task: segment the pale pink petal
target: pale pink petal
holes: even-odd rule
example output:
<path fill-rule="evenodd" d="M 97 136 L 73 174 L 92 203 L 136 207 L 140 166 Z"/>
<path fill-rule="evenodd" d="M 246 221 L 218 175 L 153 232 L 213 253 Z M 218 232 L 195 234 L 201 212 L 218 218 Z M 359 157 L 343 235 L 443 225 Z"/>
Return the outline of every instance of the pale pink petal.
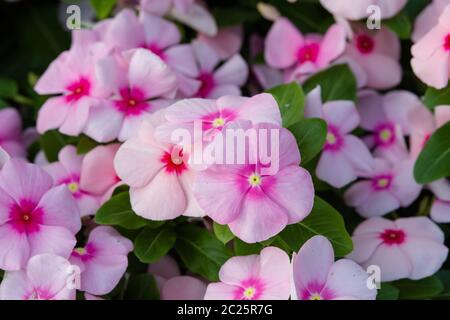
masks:
<path fill-rule="evenodd" d="M 38 232 L 28 234 L 28 239 L 30 247 L 30 256 L 33 256 L 44 253 L 50 253 L 66 258 L 68 258 L 76 244 L 76 239 L 74 234 L 69 230 L 63 227 L 57 226 L 52 226 L 40 225 Z"/>
<path fill-rule="evenodd" d="M 192 47 L 197 58 L 200 68 L 200 72 L 212 72 L 219 63 L 220 62 L 220 58 L 214 50 L 206 44 L 201 42 L 197 40 L 192 42 Z"/>
<path fill-rule="evenodd" d="M 215 20 L 211 13 L 205 8 L 199 4 L 193 3 L 187 11 L 182 10 L 175 6 L 171 12 L 171 16 L 177 20 L 187 25 L 195 30 L 208 35 L 213 36 L 217 34 L 218 30 Z"/>
<path fill-rule="evenodd" d="M 0 288 L 0 300 L 22 300 L 26 299 L 29 292 L 33 290 L 32 284 L 30 283 L 25 271 L 14 271 L 10 272 L 6 272 L 1 283 Z"/>
<path fill-rule="evenodd" d="M 436 122 L 436 126 L 439 127 L 443 126 L 445 124 L 450 121 L 450 106 L 438 106 L 434 108 Z"/>
<path fill-rule="evenodd" d="M 221 268 L 219 273 L 219 277 L 221 281 L 227 284 L 239 286 L 245 280 L 254 278 L 258 278 L 260 271 L 260 257 L 257 255 L 250 255 L 246 256 L 236 256 L 231 258 L 224 263 Z"/>
<path fill-rule="evenodd" d="M 324 104 L 323 109 L 324 117 L 328 124 L 331 124 L 339 128 L 339 131 L 343 133 L 347 133 L 354 129 L 358 126 L 359 122 L 359 116 L 354 104 L 352 101 L 332 101 Z"/>
<path fill-rule="evenodd" d="M 324 118 L 324 116 L 322 106 L 323 105 L 321 95 L 321 87 L 317 86 L 306 95 L 305 106 L 304 114 L 305 118 Z"/>
<path fill-rule="evenodd" d="M 169 279 L 164 285 L 161 292 L 161 300 L 203 300 L 206 292 L 206 284 L 202 281 L 196 278 L 189 276 L 182 276 Z"/>
<path fill-rule="evenodd" d="M 141 0 L 140 3 L 140 7 L 143 11 L 160 16 L 162 16 L 166 14 L 169 10 L 172 4 L 172 1 L 164 0 Z"/>
<path fill-rule="evenodd" d="M 316 174 L 318 178 L 324 181 L 337 188 L 343 187 L 344 186 L 357 178 L 355 171 L 352 164 L 344 154 L 339 152 L 330 152 L 324 151 L 319 160 L 316 170 Z"/>
<path fill-rule="evenodd" d="M 421 238 L 431 240 L 439 243 L 443 243 L 444 239 L 444 235 L 440 228 L 427 217 L 413 217 L 409 218 L 401 218 L 396 220 L 395 223 L 398 227 L 404 229 L 407 234 L 412 237 Z"/>
<path fill-rule="evenodd" d="M 212 283 L 208 285 L 205 295 L 204 299 L 207 300 L 235 300 L 237 290 L 238 292 L 240 288 L 241 287 L 226 284 L 219 282 L 215 283 Z"/>
<path fill-rule="evenodd" d="M 246 82 L 248 75 L 248 67 L 244 59 L 238 54 L 236 54 L 228 60 L 214 72 L 214 79 L 217 85 L 230 85 L 242 86 Z"/>
<path fill-rule="evenodd" d="M 198 39 L 201 41 L 206 43 L 213 48 L 219 54 L 220 58 L 224 60 L 227 59 L 238 52 L 242 46 L 243 38 L 243 30 L 242 26 L 232 26 L 230 27 L 221 28 L 215 36 L 211 37 L 203 34 L 199 34 Z"/>
<path fill-rule="evenodd" d="M 59 129 L 60 132 L 67 135 L 76 136 L 82 133 L 83 129 L 84 129 L 88 120 L 89 112 L 91 108 L 95 103 L 92 98 L 86 97 L 82 97 L 79 101 L 72 103 L 69 107 L 66 118 Z"/>
<path fill-rule="evenodd" d="M 380 267 L 381 275 L 381 281 L 384 282 L 392 281 L 404 278 L 408 278 L 412 271 L 412 265 L 409 256 L 406 254 L 404 252 L 400 246 L 392 246 L 382 245 L 376 249 L 374 253 L 369 260 L 363 263 L 363 267 L 367 267 L 371 265 L 376 265 Z"/>
<path fill-rule="evenodd" d="M 184 45 L 179 45 L 169 48 L 164 54 L 166 58 L 167 64 L 177 72 L 181 73 L 186 76 L 193 78 L 197 77 L 199 73 L 198 67 L 196 63 L 194 51 L 191 45 L 183 44 Z"/>
<path fill-rule="evenodd" d="M 362 235 L 368 233 L 374 233 L 378 234 L 386 229 L 395 229 L 397 228 L 396 223 L 390 220 L 382 218 L 373 218 L 366 220 L 358 225 L 353 234 L 356 235 Z"/>
<path fill-rule="evenodd" d="M 22 122 L 21 117 L 19 113 L 16 109 L 10 108 L 6 108 L 1 110 L 0 111 L 0 121 L 1 125 L 0 132 L 0 138 L 2 142 L 6 140 L 17 140 L 17 141 L 21 140 L 22 132 Z"/>
<path fill-rule="evenodd" d="M 19 270 L 24 268 L 29 258 L 30 254 L 30 248 L 26 233 L 20 233 L 16 231 L 14 227 L 11 224 L 7 223 L 0 227 L 0 268 L 7 271 Z"/>
<path fill-rule="evenodd" d="M 357 108 L 360 116 L 360 126 L 364 129 L 371 131 L 374 131 L 378 125 L 387 122 L 383 101 L 383 97 L 374 90 L 363 90 L 358 95 L 358 104 Z M 398 106 L 392 106 L 396 108 Z"/>
<path fill-rule="evenodd" d="M 393 192 L 400 202 L 403 207 L 407 207 L 414 201 L 417 199 L 422 189 L 422 186 L 418 184 L 415 180 L 413 175 L 414 161 L 408 160 L 397 164 L 397 172 L 392 182 Z"/>
<path fill-rule="evenodd" d="M 187 204 L 183 215 L 193 217 L 201 217 L 205 216 L 205 212 L 201 209 L 194 195 L 193 186 L 195 179 L 196 173 L 192 170 L 186 171 L 180 176 L 180 182 L 186 197 Z"/>
<path fill-rule="evenodd" d="M 374 165 L 374 160 L 369 150 L 362 140 L 352 135 L 348 135 L 344 137 L 342 152 L 352 164 L 355 170 L 358 174 L 361 172 L 370 172 Z"/>
<path fill-rule="evenodd" d="M 114 228 L 106 226 L 100 226 L 95 228 L 91 231 L 89 235 L 89 239 L 88 243 L 93 244 L 96 249 L 96 255 L 122 255 L 126 256 L 129 252 L 133 250 L 133 246 L 132 242 L 128 239 L 120 235 Z"/>
<path fill-rule="evenodd" d="M 363 233 L 361 234 L 355 235 L 355 233 L 352 237 L 353 245 L 354 247 L 352 252 L 346 256 L 358 263 L 363 263 L 369 259 L 375 251 L 382 243 L 382 239 L 380 238 L 378 233 Z"/>
<path fill-rule="evenodd" d="M 410 133 L 410 126 L 408 116 L 409 114 L 414 112 L 418 109 L 423 107 L 422 103 L 416 95 L 407 91 L 402 91 L 392 91 L 388 93 L 384 97 L 384 110 L 386 115 L 389 120 L 394 122 L 400 126 L 404 134 L 407 135 Z"/>
<path fill-rule="evenodd" d="M 162 18 L 142 12 L 140 17 L 145 33 L 145 40 L 146 44 L 152 44 L 157 45 L 160 49 L 164 49 L 175 44 L 179 43 L 181 39 L 180 33 L 176 25 Z"/>
<path fill-rule="evenodd" d="M 109 44 L 117 47 L 123 50 L 131 49 L 136 47 L 142 43 L 144 39 L 144 34 L 143 29 L 135 13 L 132 10 L 126 9 L 120 12 L 111 20 L 104 36 L 104 41 Z"/>
<path fill-rule="evenodd" d="M 372 0 L 361 0 L 356 3 L 351 0 L 338 0 L 340 1 L 332 0 L 320 0 L 320 3 L 330 12 L 335 15 L 346 18 L 350 20 L 359 20 L 367 16 L 367 12 L 366 11 L 368 7 L 372 4 Z"/>
<path fill-rule="evenodd" d="M 440 199 L 435 199 L 431 207 L 430 212 L 430 217 L 435 221 L 438 223 L 449 223 L 450 221 L 450 202 L 444 201 L 438 200 Z"/>
<path fill-rule="evenodd" d="M 117 138 L 123 123 L 124 115 L 111 104 L 113 103 L 105 103 L 104 105 L 93 108 L 90 111 L 88 122 L 84 131 L 84 133 L 93 139 L 97 141 L 102 143 L 109 142 Z"/>
<path fill-rule="evenodd" d="M 254 124 L 261 123 L 270 123 L 276 125 L 281 126 L 281 114 L 277 103 L 273 96 L 269 94 L 263 93 L 254 96 L 244 102 L 241 107 L 239 111 L 239 116 L 245 119 L 251 120 Z M 219 100 L 217 103 L 219 104 Z"/>
<path fill-rule="evenodd" d="M 425 60 L 413 57 L 411 61 L 411 65 L 415 74 L 419 77 L 419 79 L 428 85 L 434 87 L 438 89 L 442 89 L 447 85 L 449 76 L 449 62 L 448 53 L 441 49 L 437 49 L 431 57 Z"/>
<path fill-rule="evenodd" d="M 65 67 L 64 62 L 67 52 L 63 52 L 51 63 L 45 72 L 40 78 L 36 84 L 34 88 L 36 92 L 42 95 L 47 94 L 56 94 L 61 93 L 65 91 L 67 86 L 70 84 L 70 80 L 74 78 L 75 76 L 69 69 Z"/>
<path fill-rule="evenodd" d="M 43 133 L 49 130 L 55 129 L 61 126 L 64 121 L 65 121 L 69 111 L 70 104 L 62 97 L 54 97 L 47 100 L 44 104 L 39 110 L 37 121 L 37 129 L 39 133 Z"/>
<path fill-rule="evenodd" d="M 327 31 L 321 43 L 320 50 L 317 62 L 320 67 L 324 67 L 328 66 L 331 61 L 337 58 L 344 52 L 346 44 L 346 32 L 344 27 L 337 24 L 333 24 Z"/>
<path fill-rule="evenodd" d="M 259 276 L 263 279 L 265 286 L 263 291 L 259 299 L 264 300 L 286 300 L 289 298 L 291 286 L 291 266 L 289 256 L 281 249 L 274 247 L 267 247 L 262 250 L 259 257 L 260 263 L 260 272 Z"/>
<path fill-rule="evenodd" d="M 381 190 L 383 191 L 372 191 L 372 192 L 365 201 L 356 208 L 357 212 L 362 216 L 368 218 L 370 217 L 381 216 L 394 210 L 400 208 L 400 201 L 393 195 L 388 191 Z"/>
<path fill-rule="evenodd" d="M 150 264 L 149 263 L 148 272 L 154 275 L 159 276 L 165 279 L 168 279 L 179 276 L 181 275 L 180 270 L 177 263 L 175 259 L 170 256 L 166 255 L 168 256 L 163 256 L 161 259 L 156 262 Z"/>

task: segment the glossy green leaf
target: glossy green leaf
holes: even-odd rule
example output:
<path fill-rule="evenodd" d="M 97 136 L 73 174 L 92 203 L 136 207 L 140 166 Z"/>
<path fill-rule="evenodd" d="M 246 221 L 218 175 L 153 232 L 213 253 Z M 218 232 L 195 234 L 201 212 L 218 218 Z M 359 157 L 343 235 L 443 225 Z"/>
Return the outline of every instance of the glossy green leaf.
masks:
<path fill-rule="evenodd" d="M 326 140 L 327 130 L 327 125 L 325 121 L 321 119 L 317 118 L 312 118 L 308 119 L 304 119 L 288 128 L 294 135 L 296 139 L 301 155 L 302 166 L 307 163 L 315 157 L 322 149 L 324 145 Z"/>
<path fill-rule="evenodd" d="M 400 291 L 399 298 L 401 300 L 423 299 L 427 299 L 432 298 L 440 294 L 444 290 L 444 286 L 437 276 L 432 276 L 419 280 L 415 280 L 403 279 L 390 283 Z"/>
<path fill-rule="evenodd" d="M 176 235 L 173 229 L 163 227 L 158 229 L 148 228 L 144 228 L 140 234 L 136 238 L 134 243 L 135 247 L 134 252 L 141 262 L 148 263 L 152 263 L 158 261 L 161 257 L 165 256 L 168 252 L 174 245 L 176 241 Z"/>
<path fill-rule="evenodd" d="M 124 300 L 159 300 L 160 296 L 158 287 L 156 282 L 153 276 L 149 274 L 141 274 L 135 275 L 130 277 L 126 290 L 124 294 Z"/>
<path fill-rule="evenodd" d="M 292 83 L 280 85 L 270 89 L 266 91 L 273 95 L 277 102 L 279 106 L 282 118 L 283 127 L 289 127 L 300 121 L 303 117 L 304 105 L 304 99 L 305 99 L 303 91 L 299 84 L 293 81 Z"/>
<path fill-rule="evenodd" d="M 227 225 L 221 225 L 217 223 L 214 222 L 213 227 L 214 233 L 218 240 L 219 239 L 222 243 L 226 244 L 230 241 L 235 237 Z"/>
<path fill-rule="evenodd" d="M 112 10 L 116 4 L 117 0 L 90 0 L 95 12 L 98 19 L 104 19 L 108 17 L 112 11 Z"/>

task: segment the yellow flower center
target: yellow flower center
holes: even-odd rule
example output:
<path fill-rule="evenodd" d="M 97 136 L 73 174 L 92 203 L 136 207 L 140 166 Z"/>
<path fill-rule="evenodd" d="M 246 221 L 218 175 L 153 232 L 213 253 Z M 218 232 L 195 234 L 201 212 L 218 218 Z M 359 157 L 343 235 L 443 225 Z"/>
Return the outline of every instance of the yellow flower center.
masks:
<path fill-rule="evenodd" d="M 248 179 L 249 182 L 252 187 L 257 186 L 261 184 L 261 180 L 262 180 L 260 176 L 257 174 L 255 173 L 251 175 Z"/>
<path fill-rule="evenodd" d="M 70 182 L 67 186 L 69 190 L 73 193 L 77 192 L 79 191 L 79 187 L 77 183 L 73 182 L 71 184 Z"/>
<path fill-rule="evenodd" d="M 243 294 L 245 298 L 250 299 L 254 297 L 256 290 L 254 287 L 250 287 L 246 288 Z"/>
<path fill-rule="evenodd" d="M 219 118 L 214 119 L 213 124 L 213 126 L 214 128 L 221 127 L 225 124 L 225 120 L 224 119 L 219 117 Z"/>
<path fill-rule="evenodd" d="M 328 132 L 326 138 L 326 140 L 328 144 L 333 145 L 337 142 L 337 138 L 336 138 L 335 134 L 331 133 L 333 132 Z"/>
<path fill-rule="evenodd" d="M 312 294 L 309 299 L 310 300 L 322 300 L 322 296 L 321 298 L 320 294 Z"/>
<path fill-rule="evenodd" d="M 379 187 L 383 188 L 387 186 L 388 186 L 389 182 L 390 182 L 389 179 L 385 178 L 381 178 L 383 179 L 379 179 L 377 183 Z"/>
<path fill-rule="evenodd" d="M 84 255 L 86 252 L 85 248 L 79 247 L 77 248 L 75 248 L 74 251 L 80 255 Z"/>
<path fill-rule="evenodd" d="M 392 134 L 390 130 L 389 129 L 385 129 L 381 131 L 380 130 L 379 136 L 382 141 L 386 142 L 390 140 L 392 136 Z"/>

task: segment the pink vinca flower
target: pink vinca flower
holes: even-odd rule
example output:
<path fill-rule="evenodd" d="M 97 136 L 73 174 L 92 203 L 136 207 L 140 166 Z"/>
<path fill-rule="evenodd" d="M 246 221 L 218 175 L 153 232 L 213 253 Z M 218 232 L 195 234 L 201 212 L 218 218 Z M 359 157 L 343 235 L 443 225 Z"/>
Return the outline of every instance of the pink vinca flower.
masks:
<path fill-rule="evenodd" d="M 291 267 L 288 255 L 283 251 L 275 247 L 268 247 L 263 249 L 259 255 L 239 256 L 230 258 L 221 268 L 219 274 L 220 282 L 212 283 L 208 285 L 204 300 L 287 300 L 290 294 L 291 278 Z"/>
<path fill-rule="evenodd" d="M 337 188 L 342 187 L 355 180 L 361 171 L 370 171 L 373 164 L 373 158 L 364 142 L 350 133 L 357 127 L 360 119 L 356 107 L 352 101 L 330 101 L 322 104 L 320 87 L 317 87 L 308 94 L 305 109 L 305 117 L 310 118 L 322 118 L 327 122 L 328 128 L 326 142 L 319 160 L 316 170 L 316 174 L 318 178 Z"/>
<path fill-rule="evenodd" d="M 450 223 L 450 180 L 444 178 L 437 181 L 432 182 L 429 186 L 430 190 L 435 194 L 435 198 L 431 207 L 430 212 L 430 217 L 435 221 L 439 223 Z"/>
<path fill-rule="evenodd" d="M 374 300 L 377 293 L 376 289 L 370 289 L 366 286 L 369 275 L 364 269 L 353 261 L 344 259 L 334 262 L 334 255 L 333 248 L 329 240 L 322 236 L 314 236 L 303 245 L 297 255 L 293 255 L 293 275 L 295 290 L 293 295 L 300 300 L 341 300 L 343 299 Z"/>
<path fill-rule="evenodd" d="M 371 88 L 378 89 L 386 89 L 394 87 L 400 83 L 402 76 L 402 69 L 399 62 L 400 56 L 400 41 L 394 33 L 385 27 L 383 27 L 379 30 L 369 30 L 362 26 L 358 26 L 352 38 L 352 41 L 348 44 L 344 54 L 344 59 L 349 59 L 349 65 L 354 72 L 360 86 L 363 84 Z"/>
<path fill-rule="evenodd" d="M 409 114 L 420 108 L 424 107 L 418 97 L 411 93 L 406 91 L 392 91 L 383 96 L 373 90 L 360 92 L 358 99 L 358 109 L 360 116 L 360 126 L 364 129 L 373 133 L 364 139 L 370 148 L 375 148 L 375 155 L 384 157 L 392 160 L 397 159 L 403 159 L 408 157 L 408 151 L 402 134 L 409 135 L 411 130 L 409 118 Z"/>
<path fill-rule="evenodd" d="M 413 174 L 414 160 L 409 159 L 397 161 L 393 164 L 382 158 L 375 158 L 373 168 L 367 172 L 361 172 L 360 176 L 366 179 L 356 183 L 347 190 L 344 196 L 346 203 L 351 206 L 356 207 L 356 211 L 364 217 L 369 217 L 380 216 L 400 208 L 409 206 L 420 194 L 422 187 L 416 183 Z"/>
<path fill-rule="evenodd" d="M 188 164 L 189 156 L 182 147 L 168 143 L 164 143 L 157 140 L 154 135 L 155 127 L 163 121 L 163 113 L 159 112 L 142 123 L 136 136 L 125 142 L 119 149 L 114 161 L 116 172 L 123 182 L 130 186 L 130 199 L 133 210 L 142 217 L 153 220 L 166 220 L 173 219 L 183 214 L 189 216 L 204 216 L 192 194 L 192 185 L 195 173 Z"/>
<path fill-rule="evenodd" d="M 100 142 L 107 142 L 116 139 L 124 141 L 132 136 L 136 131 L 144 116 L 166 106 L 168 102 L 160 98 L 173 98 L 177 87 L 176 77 L 169 67 L 156 55 L 145 49 L 137 49 L 119 56 L 110 56 L 99 61 L 97 65 L 97 75 L 100 82 L 112 92 L 112 96 L 102 106 L 92 110 L 85 132 L 90 137 Z"/>
<path fill-rule="evenodd" d="M 79 210 L 70 192 L 66 186 L 53 187 L 53 180 L 45 171 L 38 166 L 26 163 L 22 160 L 12 159 L 5 164 L 0 173 L 0 211 L 1 215 L 0 238 L 0 268 L 6 270 L 18 270 L 25 267 L 27 260 L 32 256 L 42 253 L 53 253 L 64 257 L 68 257 L 76 242 L 74 234 L 79 230 L 81 226 Z"/>
<path fill-rule="evenodd" d="M 412 34 L 412 40 L 415 42 L 419 41 L 422 37 L 426 35 L 430 30 L 438 24 L 440 14 L 444 11 L 445 7 L 450 4 L 450 0 L 433 0 L 417 17 L 414 24 L 414 31 Z"/>
<path fill-rule="evenodd" d="M 243 41 L 243 29 L 241 25 L 226 27 L 219 29 L 218 33 L 214 36 L 209 36 L 205 34 L 200 33 L 197 38 L 201 42 L 205 43 L 214 49 L 222 60 L 225 60 L 229 58 L 238 53 L 241 49 Z"/>
<path fill-rule="evenodd" d="M 82 162 L 81 169 L 79 187 L 86 192 L 99 198 L 101 203 L 108 201 L 115 189 L 122 183 L 114 168 L 114 158 L 121 144 L 111 144 L 104 146 L 97 146 L 86 154 Z"/>
<path fill-rule="evenodd" d="M 299 166 L 301 158 L 294 136 L 286 129 L 268 124 L 260 124 L 253 126 L 250 121 L 232 122 L 226 129 L 236 133 L 254 130 L 256 141 L 250 141 L 247 148 L 238 149 L 237 152 L 245 152 L 247 157 L 242 164 L 213 164 L 203 171 L 199 172 L 194 184 L 194 194 L 201 208 L 215 221 L 221 224 L 228 224 L 232 232 L 241 239 L 249 243 L 253 243 L 266 240 L 282 231 L 287 224 L 293 224 L 302 220 L 310 213 L 313 204 L 314 190 L 310 173 Z M 278 157 L 270 162 L 271 170 L 266 170 L 270 164 L 262 164 L 261 154 L 256 153 L 261 140 L 269 150 L 278 149 Z M 271 135 L 278 133 L 277 141 Z M 278 170 L 272 170 L 275 165 Z M 228 145 L 228 140 L 223 144 Z"/>
<path fill-rule="evenodd" d="M 345 29 L 339 25 L 334 25 L 328 29 L 327 33 L 322 37 L 319 35 L 313 34 L 305 36 L 286 18 L 278 18 L 270 30 L 265 41 L 265 59 L 269 66 L 278 69 L 285 69 L 290 68 L 287 75 L 287 81 L 298 80 L 303 80 L 306 76 L 316 72 L 321 69 L 326 68 L 329 64 L 343 53 L 345 48 Z"/>
<path fill-rule="evenodd" d="M 389 18 L 397 14 L 406 4 L 408 0 L 360 0 L 356 1 L 350 0 L 320 0 L 320 3 L 332 14 L 337 17 L 344 18 L 350 20 L 362 20 L 375 12 L 372 10 L 368 10 L 370 6 L 376 6 L 380 11 L 380 18 L 385 19 Z"/>
<path fill-rule="evenodd" d="M 246 82 L 248 75 L 248 66 L 242 57 L 238 54 L 234 55 L 219 66 L 221 59 L 216 50 L 207 44 L 198 40 L 194 40 L 192 44 L 198 69 L 198 73 L 193 77 L 200 85 L 198 91 L 189 97 L 210 98 L 218 98 L 225 95 L 235 95 L 239 96 L 241 93 L 240 87 Z"/>
<path fill-rule="evenodd" d="M 94 229 L 90 232 L 88 241 L 84 247 L 79 247 L 74 249 L 70 258 L 71 263 L 78 265 L 81 271 L 80 290 L 96 295 L 103 295 L 109 293 L 116 286 L 128 267 L 128 261 L 127 254 L 133 250 L 133 243 L 128 239 L 123 237 L 112 227 L 101 226 Z"/>
<path fill-rule="evenodd" d="M 411 65 L 416 76 L 426 84 L 435 88 L 440 89 L 446 87 L 450 76 L 450 5 L 447 5 L 440 16 L 438 24 L 425 35 L 411 48 L 412 56 Z"/>
<path fill-rule="evenodd" d="M 112 46 L 121 50 L 127 50 L 137 48 L 145 48 L 160 57 L 164 62 L 168 64 L 177 76 L 179 89 L 184 94 L 188 96 L 196 93 L 200 86 L 200 82 L 193 79 L 198 73 L 198 68 L 196 64 L 193 50 L 190 45 L 179 45 L 181 38 L 180 32 L 178 28 L 175 24 L 157 16 L 144 13 L 138 18 L 134 12 L 130 10 L 123 10 L 111 20 L 104 35 L 104 41 Z"/>
<path fill-rule="evenodd" d="M 448 253 L 448 249 L 444 244 L 444 234 L 431 220 L 425 217 L 412 217 L 408 218 L 403 218 L 393 221 L 382 218 L 371 218 L 366 220 L 357 227 L 354 232 L 352 238 L 354 245 L 354 251 L 347 257 L 360 264 L 365 268 L 371 265 L 375 265 L 380 267 L 381 275 L 381 281 L 386 282 L 404 278 L 415 280 L 421 279 L 430 276 L 440 269 L 447 257 Z"/>
<path fill-rule="evenodd" d="M 15 109 L 11 108 L 7 108 L 0 110 L 0 145 L 10 156 L 15 157 L 25 157 L 26 153 L 24 141 L 22 131 L 22 123 L 21 118 L 19 114 Z"/>
<path fill-rule="evenodd" d="M 9 159 L 10 161 L 10 157 L 8 153 L 0 146 L 0 170 Z"/>
<path fill-rule="evenodd" d="M 200 125 L 205 140 L 211 141 L 215 134 L 222 131 L 227 124 L 234 121 L 243 120 L 248 120 L 253 122 L 253 124 L 264 123 L 268 123 L 281 126 L 281 114 L 277 103 L 271 94 L 262 93 L 249 98 L 245 97 L 231 96 L 224 96 L 216 100 L 210 99 L 202 99 L 198 98 L 181 100 L 165 109 L 165 117 L 167 122 L 157 127 L 156 132 L 157 137 L 166 141 L 171 141 L 171 136 L 174 131 L 180 128 L 187 129 L 191 134 L 191 138 L 195 136 L 194 132 L 196 124 Z"/>
<path fill-rule="evenodd" d="M 100 207 L 100 198 L 97 196 L 92 194 L 80 187 L 81 171 L 83 156 L 77 155 L 76 147 L 70 145 L 65 147 L 58 154 L 59 162 L 51 163 L 43 168 L 52 176 L 55 185 L 63 185 L 70 191 L 78 206 L 81 216 L 83 216 L 95 214 L 96 210 Z"/>
<path fill-rule="evenodd" d="M 37 129 L 40 134 L 50 130 L 59 128 L 59 131 L 65 134 L 75 136 L 80 134 L 86 126 L 91 107 L 97 106 L 101 104 L 107 93 L 95 79 L 95 64 L 99 58 L 105 56 L 108 52 L 103 45 L 94 45 L 88 46 L 74 45 L 70 50 L 59 55 L 57 59 L 51 63 L 49 67 L 36 84 L 35 89 L 39 94 L 52 95 L 58 94 L 59 96 L 49 98 L 44 104 L 39 111 L 37 122 Z"/>
<path fill-rule="evenodd" d="M 24 270 L 6 272 L 0 287 L 0 300 L 75 300 L 77 268 L 71 265 L 69 261 L 62 257 L 51 254 L 41 254 L 31 257 Z"/>
<path fill-rule="evenodd" d="M 216 23 L 211 13 L 205 8 L 194 1 L 196 0 L 140 0 L 140 7 L 142 11 L 155 15 L 162 16 L 167 14 L 172 18 L 194 29 L 195 30 L 210 36 L 215 36 L 218 32 Z"/>

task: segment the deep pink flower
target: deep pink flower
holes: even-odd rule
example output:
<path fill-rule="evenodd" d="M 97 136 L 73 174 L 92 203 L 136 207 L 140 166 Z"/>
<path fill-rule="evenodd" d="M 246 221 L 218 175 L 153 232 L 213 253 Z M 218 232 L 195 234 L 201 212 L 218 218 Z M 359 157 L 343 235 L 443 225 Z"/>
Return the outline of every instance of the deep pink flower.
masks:
<path fill-rule="evenodd" d="M 43 168 L 52 176 L 55 186 L 64 185 L 71 193 L 79 208 L 81 216 L 83 216 L 95 214 L 96 210 L 100 207 L 100 197 L 85 190 L 80 186 L 81 174 L 81 169 L 83 160 L 83 156 L 77 155 L 76 147 L 69 145 L 60 150 L 58 157 L 60 162 L 51 163 Z"/>
<path fill-rule="evenodd" d="M 228 224 L 232 232 L 241 239 L 250 243 L 266 240 L 280 232 L 288 224 L 298 223 L 310 213 L 313 204 L 314 190 L 310 174 L 304 169 L 300 167 L 300 155 L 294 136 L 286 129 L 267 124 L 259 124 L 253 127 L 249 121 L 238 121 L 227 126 L 226 130 L 241 130 L 245 132 L 250 129 L 256 130 L 255 138 L 260 141 L 262 132 L 270 136 L 275 129 L 279 134 L 277 141 L 268 140 L 268 150 L 272 150 L 273 142 L 279 151 L 279 157 L 270 163 L 271 167 L 278 161 L 277 171 L 273 172 L 264 172 L 268 165 L 263 165 L 261 161 L 261 154 L 257 154 L 256 145 L 236 152 L 246 152 L 247 156 L 243 164 L 213 164 L 204 171 L 199 172 L 194 184 L 194 194 L 201 208 L 215 221 L 221 224 Z M 257 159 L 250 163 L 249 159 Z"/>
<path fill-rule="evenodd" d="M 25 157 L 26 153 L 24 141 L 22 131 L 22 122 L 21 118 L 19 114 L 15 109 L 11 108 L 7 108 L 0 110 L 0 145 L 10 156 L 15 157 Z"/>
<path fill-rule="evenodd" d="M 370 218 L 359 225 L 355 230 L 352 237 L 354 245 L 354 250 L 348 257 L 365 267 L 375 265 L 380 267 L 381 275 L 381 281 L 384 282 L 405 278 L 416 280 L 430 276 L 440 269 L 447 257 L 448 253 L 448 249 L 444 244 L 444 234 L 431 220 L 425 217 L 412 217 L 408 218 L 403 218 L 393 221 L 382 218 Z"/>
<path fill-rule="evenodd" d="M 287 75 L 287 81 L 298 80 L 303 80 L 306 76 L 325 68 L 343 53 L 345 48 L 345 29 L 339 25 L 334 25 L 328 29 L 327 33 L 322 37 L 318 35 L 314 34 L 303 36 L 297 28 L 286 18 L 278 18 L 270 30 L 265 41 L 265 59 L 269 66 L 274 68 L 281 69 L 291 68 Z"/>
<path fill-rule="evenodd" d="M 145 115 L 151 113 L 168 104 L 163 98 L 173 98 L 177 87 L 176 77 L 169 67 L 156 55 L 145 49 L 138 49 L 119 55 L 106 57 L 97 63 L 97 74 L 99 82 L 112 92 L 112 96 L 99 107 L 91 110 L 85 133 L 99 142 L 107 142 L 116 139 L 123 141 L 132 136 L 136 131 Z"/>
<path fill-rule="evenodd" d="M 447 5 L 443 11 L 439 18 L 439 22 L 411 48 L 412 56 L 411 65 L 416 76 L 425 83 L 430 86 L 440 89 L 446 87 L 450 76 L 450 22 L 450 5 Z"/>
<path fill-rule="evenodd" d="M 310 118 L 316 117 L 324 119 L 328 125 L 328 130 L 326 142 L 319 160 L 316 170 L 317 177 L 326 182 L 334 187 L 339 188 L 344 186 L 357 178 L 359 172 L 363 171 L 367 172 L 371 170 L 373 163 L 373 159 L 368 148 L 360 139 L 355 136 L 351 135 L 351 131 L 357 127 L 360 119 L 356 107 L 352 101 L 330 101 L 322 104 L 320 87 L 317 87 L 308 94 L 305 109 L 305 117 Z"/>
<path fill-rule="evenodd" d="M 76 281 L 73 266 L 65 258 L 51 254 L 41 254 L 31 257 L 24 270 L 6 272 L 0 286 L 0 300 L 75 300 L 76 290 Z"/>
<path fill-rule="evenodd" d="M 38 166 L 26 163 L 22 160 L 12 159 L 5 164 L 0 173 L 0 211 L 1 215 L 0 236 L 0 267 L 5 270 L 18 270 L 25 267 L 27 260 L 32 256 L 43 253 L 53 253 L 64 257 L 68 257 L 76 242 L 74 235 L 81 227 L 79 210 L 69 190 L 64 186 L 53 187 L 53 180 L 45 171 Z"/>
<path fill-rule="evenodd" d="M 322 300 L 349 299 L 374 300 L 377 293 L 376 289 L 368 289 L 367 282 L 369 276 L 362 267 L 350 260 L 344 259 L 334 262 L 334 254 L 332 246 L 329 240 L 322 236 L 314 236 L 303 245 L 297 255 L 293 255 L 293 275 L 295 290 L 295 298 L 302 300 Z"/>
<path fill-rule="evenodd" d="M 221 282 L 212 283 L 208 285 L 205 297 L 206 300 L 286 300 L 289 298 L 291 285 L 291 267 L 288 255 L 283 251 L 275 247 L 267 247 L 262 250 L 260 255 L 238 256 L 230 258 L 221 268 L 219 274 L 219 278 Z"/>
<path fill-rule="evenodd" d="M 409 206 L 420 194 L 422 187 L 416 183 L 413 174 L 414 160 L 408 159 L 404 160 L 400 160 L 392 164 L 386 160 L 379 158 L 375 158 L 373 168 L 367 172 L 361 172 L 360 176 L 366 179 L 353 184 L 346 192 L 344 197 L 348 205 L 356 207 L 356 211 L 364 217 L 380 216 L 400 208 Z"/>
<path fill-rule="evenodd" d="M 70 262 L 80 267 L 81 275 L 80 290 L 96 295 L 103 295 L 109 293 L 118 283 L 125 272 L 128 265 L 127 254 L 133 250 L 133 245 L 130 240 L 120 235 L 115 229 L 105 226 L 101 226 L 94 229 L 90 232 L 88 240 L 84 247 L 79 247 L 74 249 L 70 258 Z"/>

